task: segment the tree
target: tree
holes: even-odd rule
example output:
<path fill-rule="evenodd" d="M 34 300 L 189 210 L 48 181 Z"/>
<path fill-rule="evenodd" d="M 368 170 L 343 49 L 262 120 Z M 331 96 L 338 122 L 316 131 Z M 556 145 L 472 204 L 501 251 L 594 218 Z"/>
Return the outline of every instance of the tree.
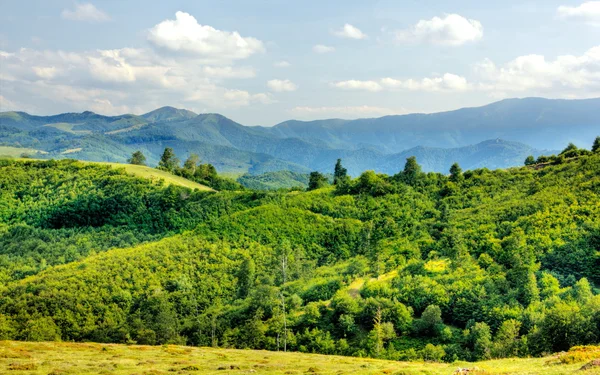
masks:
<path fill-rule="evenodd" d="M 194 175 L 198 166 L 200 162 L 200 157 L 196 154 L 193 153 L 189 155 L 189 156 L 185 161 L 183 165 L 183 171 L 182 171 L 185 177 L 190 178 Z"/>
<path fill-rule="evenodd" d="M 249 294 L 254 285 L 255 277 L 255 263 L 251 257 L 246 257 L 242 262 L 238 274 L 238 298 L 246 298 Z"/>
<path fill-rule="evenodd" d="M 469 331 L 469 340 L 473 350 L 473 354 L 474 360 L 485 360 L 491 358 L 491 354 L 492 340 L 490 327 L 486 323 L 482 322 L 479 322 L 474 324 Z"/>
<path fill-rule="evenodd" d="M 328 181 L 326 177 L 322 174 L 316 171 L 310 173 L 309 180 L 308 188 L 307 190 L 309 191 L 321 188 L 327 185 Z"/>
<path fill-rule="evenodd" d="M 172 148 L 166 147 L 162 155 L 158 165 L 158 169 L 165 170 L 165 171 L 174 172 L 179 165 L 180 161 L 176 156 Z"/>
<path fill-rule="evenodd" d="M 443 323 L 441 316 L 441 310 L 439 306 L 435 305 L 429 305 L 424 311 L 421 316 L 420 327 L 421 331 L 425 332 L 432 335 L 435 331 L 437 326 Z"/>
<path fill-rule="evenodd" d="M 462 170 L 458 163 L 454 163 L 451 167 L 449 173 L 450 171 L 450 180 L 453 182 L 457 183 L 463 178 L 462 171 Z"/>
<path fill-rule="evenodd" d="M 128 160 L 129 165 L 130 164 L 139 165 L 146 165 L 146 158 L 142 152 L 138 150 L 137 152 L 136 150 Z"/>
<path fill-rule="evenodd" d="M 514 357 L 518 355 L 519 345 L 519 332 L 521 325 L 519 321 L 512 319 L 503 322 L 502 324 L 496 333 L 492 353 L 494 357 L 499 358 Z"/>
<path fill-rule="evenodd" d="M 600 136 L 599 136 L 595 138 L 591 151 L 597 153 L 595 152 L 600 152 Z"/>
<path fill-rule="evenodd" d="M 531 155 L 529 155 L 525 160 L 524 164 L 525 166 L 534 165 L 536 163 L 535 158 Z"/>
<path fill-rule="evenodd" d="M 563 155 L 566 157 L 577 156 L 577 152 L 578 150 L 577 146 L 572 143 L 567 144 L 569 145 L 558 155 Z"/>
<path fill-rule="evenodd" d="M 407 157 L 403 172 L 403 176 L 404 182 L 411 185 L 415 183 L 419 175 L 422 173 L 421 166 L 418 164 L 415 156 L 412 156 L 408 158 Z"/>
<path fill-rule="evenodd" d="M 347 169 L 343 167 L 341 163 L 341 159 L 337 159 L 334 170 L 334 178 L 333 182 L 335 186 L 336 185 L 343 183 L 347 180 L 348 176 L 347 175 Z"/>

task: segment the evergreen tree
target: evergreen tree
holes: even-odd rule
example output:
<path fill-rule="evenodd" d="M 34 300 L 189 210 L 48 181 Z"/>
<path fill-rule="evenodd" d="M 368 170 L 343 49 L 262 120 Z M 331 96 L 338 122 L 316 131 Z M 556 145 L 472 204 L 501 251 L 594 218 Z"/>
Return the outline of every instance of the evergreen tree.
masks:
<path fill-rule="evenodd" d="M 128 163 L 136 165 L 146 165 L 146 158 L 142 152 L 138 150 L 137 152 L 136 150 L 128 160 Z"/>
<path fill-rule="evenodd" d="M 341 163 L 341 159 L 337 159 L 334 170 L 334 182 L 333 180 L 334 185 L 337 185 L 346 181 L 348 177 L 347 174 L 347 169 L 343 167 Z"/>
<path fill-rule="evenodd" d="M 594 152 L 600 152 L 600 136 L 599 136 L 595 138 L 591 151 Z"/>
<path fill-rule="evenodd" d="M 462 169 L 459 165 L 458 163 L 455 163 L 451 166 L 450 171 L 450 179 L 451 181 L 456 183 L 460 181 L 463 177 L 462 173 Z"/>
<path fill-rule="evenodd" d="M 524 165 L 528 166 L 536 163 L 535 158 L 531 155 L 525 159 Z"/>
<path fill-rule="evenodd" d="M 319 172 L 315 171 L 310 173 L 309 180 L 308 189 L 306 190 L 313 190 L 321 188 L 327 185 L 328 181 L 326 177 L 322 174 Z"/>
<path fill-rule="evenodd" d="M 174 172 L 176 168 L 178 168 L 180 161 L 176 156 L 172 148 L 166 147 L 162 155 L 158 165 L 158 169 L 165 170 L 165 171 Z"/>
<path fill-rule="evenodd" d="M 418 176 L 422 173 L 421 166 L 418 164 L 415 156 L 410 156 L 412 157 L 407 158 L 403 172 L 403 180 L 408 184 L 413 185 L 417 180 Z"/>

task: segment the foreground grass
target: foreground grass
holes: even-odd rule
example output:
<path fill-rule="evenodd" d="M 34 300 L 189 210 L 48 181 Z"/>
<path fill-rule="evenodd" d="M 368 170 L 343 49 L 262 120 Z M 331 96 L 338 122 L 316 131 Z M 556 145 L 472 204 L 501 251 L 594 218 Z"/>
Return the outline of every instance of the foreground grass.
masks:
<path fill-rule="evenodd" d="M 579 374 L 583 375 L 600 374 L 600 368 L 583 371 L 578 370 L 588 361 L 560 365 L 556 357 L 528 359 L 511 359 L 497 360 L 474 363 L 457 363 L 449 364 L 414 362 L 400 362 L 337 356 L 245 350 L 185 347 L 186 346 L 151 346 L 86 343 L 22 342 L 0 341 L 0 374 L 112 374 L 116 375 L 127 374 L 151 375 L 170 374 L 318 374 L 371 374 L 422 375 L 453 374 L 460 368 L 478 368 L 480 371 L 472 371 L 468 374 Z"/>

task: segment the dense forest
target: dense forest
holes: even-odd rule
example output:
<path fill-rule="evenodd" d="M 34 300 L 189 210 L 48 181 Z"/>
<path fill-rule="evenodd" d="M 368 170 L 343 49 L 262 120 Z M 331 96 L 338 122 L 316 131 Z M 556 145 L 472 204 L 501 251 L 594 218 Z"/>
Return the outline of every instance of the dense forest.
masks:
<path fill-rule="evenodd" d="M 75 161 L 0 160 L 0 339 L 86 341 L 149 344 L 177 343 L 191 345 L 296 351 L 409 360 L 449 361 L 540 355 L 600 341 L 600 137 L 589 152 L 571 145 L 555 157 L 528 158 L 523 167 L 497 170 L 480 169 L 465 171 L 456 163 L 447 174 L 423 172 L 413 156 L 392 176 L 366 171 L 353 180 L 340 161 L 332 167 L 333 179 L 315 171 L 309 177 L 307 191 L 294 190 L 254 191 L 222 178 L 196 159 L 186 165 L 162 163 L 159 167 L 198 181 L 211 183 L 219 192 L 199 191 L 134 177 L 118 169 Z"/>

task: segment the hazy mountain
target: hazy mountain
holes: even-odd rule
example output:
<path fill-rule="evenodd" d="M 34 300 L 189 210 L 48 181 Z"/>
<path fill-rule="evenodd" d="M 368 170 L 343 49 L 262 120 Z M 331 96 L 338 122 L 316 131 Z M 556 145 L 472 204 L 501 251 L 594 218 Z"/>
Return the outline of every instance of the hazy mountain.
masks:
<path fill-rule="evenodd" d="M 529 98 L 504 100 L 486 106 L 432 114 L 418 114 L 354 120 L 287 121 L 270 128 L 244 126 L 218 114 L 200 114 L 171 107 L 163 107 L 142 115 L 103 116 L 92 112 L 68 113 L 51 116 L 36 116 L 21 112 L 0 112 L 0 145 L 32 148 L 48 152 L 47 157 L 61 158 L 66 157 L 95 160 L 124 162 L 134 150 L 142 150 L 151 165 L 156 164 L 165 147 L 172 147 L 180 158 L 184 159 L 191 153 L 197 153 L 203 161 L 212 163 L 221 171 L 258 174 L 271 171 L 286 170 L 303 173 L 313 170 L 329 172 L 337 158 L 342 158 L 350 173 L 355 175 L 367 169 L 396 174 L 408 156 L 415 155 L 426 171 L 446 171 L 453 162 L 459 162 L 465 168 L 487 167 L 500 168 L 519 165 L 527 155 L 543 153 L 536 148 L 563 149 L 569 141 L 586 148 L 600 132 L 600 99 L 576 100 L 555 100 Z"/>
<path fill-rule="evenodd" d="M 525 143 L 538 148 L 562 148 L 567 142 L 573 142 L 587 147 L 600 131 L 600 98 L 581 100 L 554 100 L 539 98 L 506 99 L 481 107 L 461 109 L 447 112 L 428 114 L 414 114 L 355 120 L 322 120 L 306 122 L 298 121 L 288 121 L 263 130 L 281 137 L 295 137 L 308 140 L 319 139 L 331 147 L 341 149 L 360 148 L 369 145 L 387 152 L 399 152 L 417 146 L 442 147 L 459 147 L 477 143 L 485 140 L 498 138 Z"/>

